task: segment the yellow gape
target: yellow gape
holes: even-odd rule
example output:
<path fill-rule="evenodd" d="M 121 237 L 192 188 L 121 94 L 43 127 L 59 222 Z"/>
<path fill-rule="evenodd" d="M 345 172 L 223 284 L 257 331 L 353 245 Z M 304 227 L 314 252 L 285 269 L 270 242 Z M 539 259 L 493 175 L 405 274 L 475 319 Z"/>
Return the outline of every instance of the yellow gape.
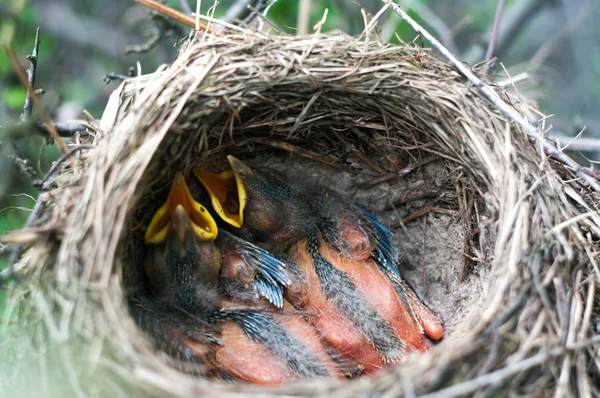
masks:
<path fill-rule="evenodd" d="M 192 171 L 201 182 L 209 193 L 213 207 L 220 217 L 229 224 L 240 229 L 243 225 L 243 215 L 247 200 L 247 195 L 246 190 L 240 176 L 232 171 L 226 171 L 219 174 L 213 173 L 197 168 Z M 232 163 L 238 160 L 228 155 L 229 162 Z"/>
<path fill-rule="evenodd" d="M 189 218 L 192 231 L 199 240 L 206 241 L 213 241 L 217 238 L 218 231 L 216 223 L 205 207 L 204 207 L 193 199 L 181 173 L 178 172 L 172 184 L 167 200 L 157 211 L 153 217 L 146 231 L 145 238 L 146 245 L 154 245 L 163 243 L 166 239 L 176 214 L 185 214 Z"/>

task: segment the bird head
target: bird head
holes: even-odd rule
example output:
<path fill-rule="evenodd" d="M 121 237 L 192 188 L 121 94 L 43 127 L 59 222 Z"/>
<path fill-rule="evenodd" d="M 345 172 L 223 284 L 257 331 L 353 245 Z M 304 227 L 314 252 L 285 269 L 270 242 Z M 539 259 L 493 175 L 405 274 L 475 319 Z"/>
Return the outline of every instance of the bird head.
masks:
<path fill-rule="evenodd" d="M 210 195 L 212 204 L 218 215 L 226 222 L 236 228 L 243 228 L 263 235 L 273 236 L 286 227 L 286 216 L 289 212 L 291 190 L 280 180 L 271 174 L 251 169 L 248 165 L 233 156 L 229 155 L 228 160 L 232 171 L 226 171 L 219 174 L 212 173 L 202 169 L 194 169 L 193 171 Z"/>
<path fill-rule="evenodd" d="M 218 232 L 217 225 L 207 209 L 193 199 L 181 173 L 177 173 L 171 187 L 167 200 L 157 211 L 154 215 L 145 233 L 145 241 L 146 245 L 156 245 L 166 242 L 168 235 L 174 235 L 179 243 L 183 244 L 187 236 L 191 234 L 200 241 L 207 241 L 211 242 L 216 239 Z"/>
<path fill-rule="evenodd" d="M 216 288 L 221 264 L 221 255 L 214 243 L 218 233 L 216 222 L 205 208 L 193 199 L 181 174 L 177 173 L 173 181 L 167 200 L 155 213 L 146 231 L 145 242 L 149 249 L 144 262 L 144 268 L 151 292 L 156 297 L 161 297 L 166 305 L 190 312 L 210 308 L 217 300 Z"/>

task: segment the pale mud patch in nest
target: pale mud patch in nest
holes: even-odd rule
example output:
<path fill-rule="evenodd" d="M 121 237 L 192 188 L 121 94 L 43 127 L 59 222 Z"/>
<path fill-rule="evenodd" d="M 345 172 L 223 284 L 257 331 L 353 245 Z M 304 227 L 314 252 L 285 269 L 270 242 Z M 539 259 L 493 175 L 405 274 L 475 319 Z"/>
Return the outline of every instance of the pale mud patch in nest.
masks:
<path fill-rule="evenodd" d="M 600 316 L 598 253 L 600 249 L 600 223 L 597 194 L 565 167 L 549 157 L 514 123 L 508 120 L 453 68 L 420 48 L 332 35 L 270 37 L 243 30 L 227 35 L 192 38 L 183 47 L 176 62 L 154 73 L 127 80 L 113 95 L 101 123 L 102 132 L 90 139 L 97 148 L 62 166 L 62 172 L 45 197 L 45 224 L 37 230 L 20 265 L 29 277 L 13 292 L 21 310 L 25 336 L 35 336 L 29 350 L 32 360 L 15 367 L 13 379 L 33 390 L 123 396 L 141 395 L 164 396 L 333 395 L 338 396 L 424 394 L 442 391 L 445 397 L 469 394 L 547 394 L 559 387 L 566 396 L 597 392 L 598 348 L 596 317 Z M 291 173 L 306 174 L 375 212 L 388 226 L 406 220 L 394 235 L 405 259 L 402 273 L 445 322 L 447 339 L 428 353 L 375 376 L 345 383 L 322 380 L 269 389 L 206 382 L 174 370 L 152 347 L 128 314 L 123 276 L 132 265 L 128 246 L 132 233 L 143 231 L 148 221 L 143 215 L 180 169 L 189 177 L 191 168 L 219 152 L 249 158 L 248 151 L 261 152 L 255 160 L 281 166 Z M 369 189 L 352 187 L 429 159 L 435 159 L 401 178 L 392 178 Z M 283 160 L 281 149 L 294 152 L 295 158 Z M 33 377 L 44 381 L 36 386 L 27 381 Z M 335 163 L 340 171 L 321 163 Z M 508 98 L 500 86 L 496 92 Z"/>

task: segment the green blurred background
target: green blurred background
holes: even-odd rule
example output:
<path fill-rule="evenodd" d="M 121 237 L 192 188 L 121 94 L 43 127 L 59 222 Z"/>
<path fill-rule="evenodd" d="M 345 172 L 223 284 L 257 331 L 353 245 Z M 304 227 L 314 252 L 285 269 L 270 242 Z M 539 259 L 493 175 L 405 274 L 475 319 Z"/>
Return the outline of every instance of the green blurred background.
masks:
<path fill-rule="evenodd" d="M 100 118 L 109 95 L 119 82 L 105 83 L 102 78 L 109 72 L 125 74 L 139 63 L 144 74 L 151 72 L 162 63 L 170 62 L 176 55 L 175 40 L 187 34 L 187 28 L 181 26 L 179 32 L 169 32 L 151 52 L 144 54 L 125 54 L 126 46 L 142 44 L 152 37 L 155 25 L 149 11 L 131 0 L 0 0 L 0 42 L 13 48 L 23 66 L 29 65 L 26 56 L 32 51 L 36 27 L 41 26 L 41 42 L 35 88 L 45 89 L 43 100 L 48 113 L 55 122 L 84 118 L 81 111 L 86 110 L 95 118 Z M 587 141 L 575 144 L 572 148 L 585 152 L 577 158 L 588 166 L 586 158 L 598 160 L 600 129 L 600 25 L 596 22 L 600 16 L 600 2 L 593 0 L 514 0 L 505 2 L 495 52 L 512 77 L 527 73 L 527 81 L 517 86 L 520 95 L 538 102 L 542 112 L 555 115 L 549 123 L 555 126 L 552 133 L 566 144 L 586 126 L 585 135 Z M 19 228 L 26 222 L 37 195 L 30 179 L 20 172 L 9 156 L 14 154 L 30 163 L 38 178 L 42 178 L 60 154 L 55 145 L 33 132 L 19 137 L 10 136 L 6 127 L 18 121 L 24 103 L 25 93 L 4 51 L 0 55 L 0 183 L 0 234 Z M 460 58 L 472 64 L 482 61 L 489 41 L 498 2 L 474 0 L 409 0 L 397 2 Z M 373 16 L 383 6 L 378 0 L 279 0 L 269 8 L 267 17 L 285 33 L 297 32 L 298 14 L 308 15 L 309 32 L 328 8 L 328 17 L 322 32 L 342 30 L 351 35 L 361 34 L 364 24 L 361 7 Z M 389 9 L 379 18 L 381 39 L 396 43 L 415 40 L 415 32 Z M 216 8 L 215 16 L 230 15 L 233 1 L 223 0 Z M 3 311 L 7 296 L 0 291 L 0 321 L 13 317 Z M 491 72 L 502 80 L 508 76 L 498 63 Z M 182 9 L 182 0 L 168 0 L 166 4 L 176 9 Z M 0 257 L 0 271 L 7 266 L 6 257 Z M 204 1 L 203 14 L 208 12 L 209 3 Z M 426 41 L 418 39 L 417 45 L 429 46 Z M 195 1 L 188 4 L 195 9 Z"/>

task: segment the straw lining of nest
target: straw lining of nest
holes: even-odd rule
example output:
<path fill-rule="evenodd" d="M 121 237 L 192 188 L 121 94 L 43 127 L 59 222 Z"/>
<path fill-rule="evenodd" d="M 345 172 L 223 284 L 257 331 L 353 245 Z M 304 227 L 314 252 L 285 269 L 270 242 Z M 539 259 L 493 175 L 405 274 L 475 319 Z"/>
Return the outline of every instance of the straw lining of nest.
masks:
<path fill-rule="evenodd" d="M 598 197 L 568 169 L 543 153 L 514 122 L 509 121 L 452 67 L 416 46 L 394 46 L 378 42 L 375 37 L 360 40 L 342 35 L 284 36 L 270 37 L 241 29 L 226 36 L 206 36 L 189 40 L 174 63 L 154 73 L 127 80 L 111 97 L 92 150 L 67 162 L 47 195 L 46 221 L 21 262 L 29 277 L 13 294 L 32 342 L 29 359 L 14 369 L 16 378 L 39 374 L 45 382 L 26 388 L 87 394 L 129 396 L 133 393 L 180 396 L 207 395 L 335 394 L 339 396 L 421 394 L 442 390 L 442 396 L 497 391 L 544 395 L 558 388 L 565 395 L 597 394 L 600 341 L 595 324 L 600 314 Z M 284 153 L 292 152 L 297 167 L 307 167 L 362 182 L 396 170 L 391 159 L 409 166 L 434 156 L 437 165 L 421 166 L 416 176 L 357 190 L 356 196 L 389 222 L 399 221 L 397 213 L 387 210 L 389 196 L 411 193 L 411 181 L 426 181 L 440 190 L 463 233 L 450 249 L 439 243 L 426 246 L 437 255 L 424 270 L 442 269 L 446 274 L 419 284 L 418 270 L 405 272 L 421 292 L 430 284 L 438 284 L 438 305 L 443 300 L 453 304 L 442 314 L 447 321 L 461 302 L 458 321 L 446 340 L 428 354 L 411 359 L 408 365 L 349 383 L 320 380 L 265 390 L 250 386 L 210 383 L 173 370 L 165 356 L 155 352 L 129 315 L 124 301 L 136 280 L 130 247 L 131 235 L 147 225 L 149 215 L 143 215 L 177 169 L 187 171 L 210 156 L 261 150 L 287 168 Z M 395 233 L 408 252 L 422 241 L 423 230 L 409 226 Z M 459 254 L 450 272 L 438 261 L 449 253 Z M 427 218 L 439 236 L 441 215 Z M 421 207 L 438 204 L 440 197 L 422 198 Z M 481 284 L 461 294 L 461 285 Z"/>

